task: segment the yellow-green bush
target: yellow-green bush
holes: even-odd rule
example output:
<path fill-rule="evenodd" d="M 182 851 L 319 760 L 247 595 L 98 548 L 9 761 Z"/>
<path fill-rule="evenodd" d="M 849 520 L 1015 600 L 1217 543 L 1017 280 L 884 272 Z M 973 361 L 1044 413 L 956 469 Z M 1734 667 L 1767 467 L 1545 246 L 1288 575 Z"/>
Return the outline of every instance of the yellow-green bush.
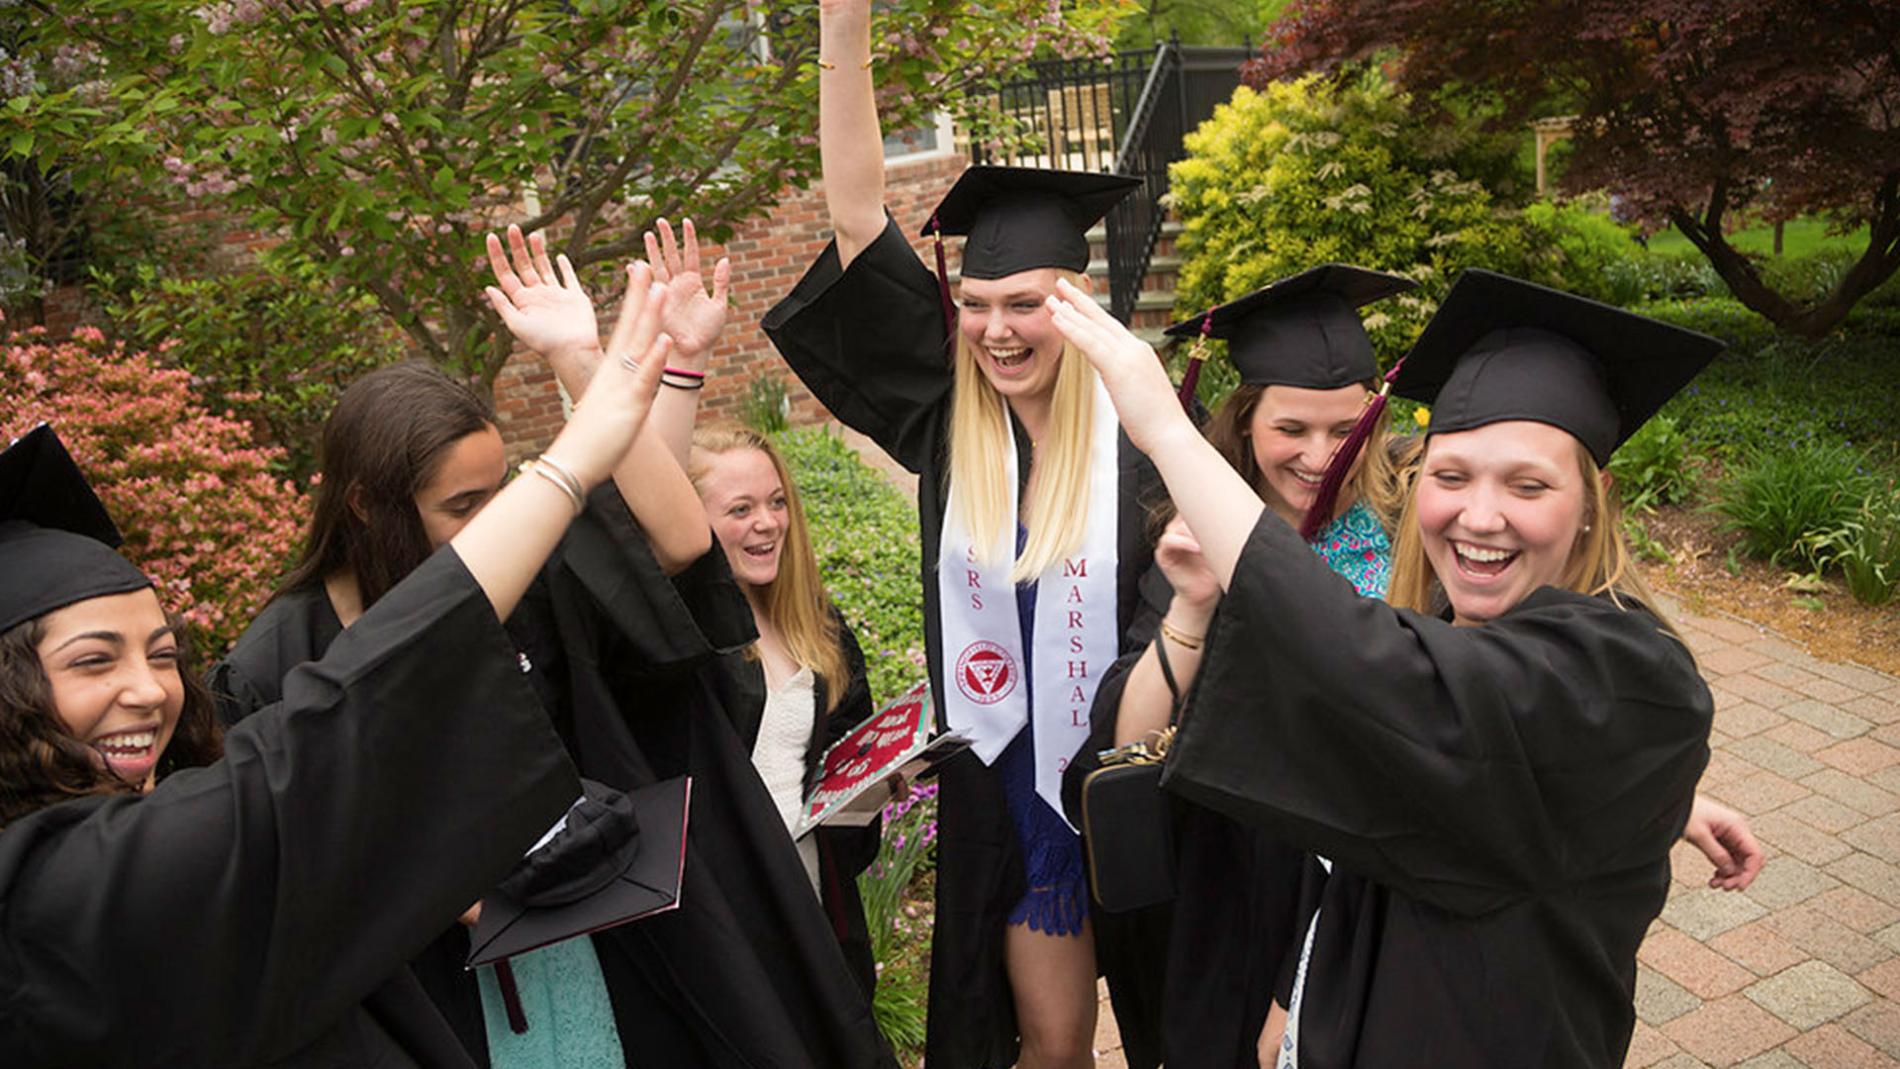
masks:
<path fill-rule="evenodd" d="M 1420 289 L 1370 308 L 1366 323 L 1377 353 L 1388 362 L 1409 346 L 1461 268 L 1482 266 L 1603 300 L 1620 300 L 1630 288 L 1620 264 L 1641 252 L 1623 227 L 1585 205 L 1535 204 L 1522 212 L 1500 206 L 1482 184 L 1461 173 L 1460 140 L 1446 138 L 1409 115 L 1410 100 L 1374 73 L 1340 85 L 1314 77 L 1240 90 L 1185 141 L 1189 156 L 1171 167 L 1173 204 L 1184 225 L 1177 311 L 1184 317 L 1273 281 L 1323 263 L 1342 262 L 1404 274 L 1421 282 Z M 1203 399 L 1211 401 L 1232 384 L 1232 374 L 1218 361 L 1204 378 Z"/>

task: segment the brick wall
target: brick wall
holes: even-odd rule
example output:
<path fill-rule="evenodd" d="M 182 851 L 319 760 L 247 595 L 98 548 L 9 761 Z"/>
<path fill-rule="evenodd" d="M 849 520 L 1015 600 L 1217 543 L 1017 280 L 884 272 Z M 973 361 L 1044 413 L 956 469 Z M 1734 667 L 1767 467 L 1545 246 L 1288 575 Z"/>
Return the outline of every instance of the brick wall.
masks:
<path fill-rule="evenodd" d="M 790 290 L 830 239 L 821 184 L 810 189 L 790 192 L 771 215 L 740 227 L 726 245 L 705 250 L 708 264 L 722 255 L 731 257 L 733 306 L 725 332 L 711 360 L 701 404 L 702 418 L 738 417 L 751 380 L 760 375 L 776 378 L 784 385 L 795 424 L 823 421 L 830 416 L 782 362 L 758 325 L 765 312 Z M 547 445 L 562 423 L 561 400 L 551 372 L 532 356 L 518 353 L 502 371 L 496 382 L 496 407 L 502 433 L 513 455 L 532 453 Z M 967 164 L 967 156 L 944 154 L 891 164 L 887 169 L 886 194 L 888 208 L 922 254 L 931 258 L 931 241 L 914 236 L 927 215 Z M 603 332 L 611 325 L 613 297 L 596 296 L 603 313 Z M 954 269 L 958 252 L 953 242 L 948 252 Z"/>

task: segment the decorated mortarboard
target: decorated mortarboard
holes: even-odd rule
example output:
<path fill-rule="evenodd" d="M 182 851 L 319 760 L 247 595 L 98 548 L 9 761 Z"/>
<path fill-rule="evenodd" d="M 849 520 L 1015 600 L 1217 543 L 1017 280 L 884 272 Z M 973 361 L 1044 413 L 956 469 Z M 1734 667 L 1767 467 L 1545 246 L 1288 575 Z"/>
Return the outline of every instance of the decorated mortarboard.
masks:
<path fill-rule="evenodd" d="M 935 209 L 922 232 L 924 236 L 965 235 L 961 275 L 966 278 L 995 279 L 1031 269 L 1052 267 L 1084 272 L 1090 259 L 1087 231 L 1142 181 L 1136 178 L 1111 174 L 1014 167 L 974 166 L 966 169 Z"/>
<path fill-rule="evenodd" d="M 1529 420 L 1559 427 L 1576 437 L 1600 464 L 1721 351 L 1722 341 L 1588 299 L 1488 271 L 1472 269 L 1461 275 L 1405 360 L 1392 387 L 1396 393 L 1432 405 L 1430 434 L 1451 433 L 1509 420 Z"/>
<path fill-rule="evenodd" d="M 1405 277 L 1347 265 L 1326 264 L 1280 280 L 1167 328 L 1166 334 L 1176 337 L 1209 337 L 1228 341 L 1228 354 L 1243 383 L 1321 389 L 1334 389 L 1375 379 L 1379 370 L 1357 308 L 1416 287 L 1416 283 Z"/>
<path fill-rule="evenodd" d="M 41 424 L 0 453 L 0 633 L 54 610 L 90 598 L 118 594 L 151 586 L 151 580 L 113 549 L 123 541 L 117 528 L 51 426 Z"/>

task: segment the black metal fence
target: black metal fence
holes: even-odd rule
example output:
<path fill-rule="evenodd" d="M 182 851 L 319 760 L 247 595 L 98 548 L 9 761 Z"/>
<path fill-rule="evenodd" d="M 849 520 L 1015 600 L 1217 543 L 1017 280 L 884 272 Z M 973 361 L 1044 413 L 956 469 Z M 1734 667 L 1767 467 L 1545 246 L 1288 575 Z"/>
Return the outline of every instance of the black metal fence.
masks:
<path fill-rule="evenodd" d="M 1252 56 L 1251 48 L 1182 46 L 1171 41 L 1149 51 L 1119 53 L 1106 60 L 1061 60 L 1032 63 L 1028 76 L 997 88 L 992 102 L 1004 128 L 1017 136 L 971 143 L 972 162 L 1122 173 L 1141 178 L 1144 187 L 1118 205 L 1106 223 L 1112 313 L 1125 322 L 1133 313 L 1166 215 L 1161 201 L 1168 189 L 1167 165 L 1182 157 L 1184 135 L 1211 115 L 1215 106 L 1227 100 L 1239 82 L 1239 66 Z"/>

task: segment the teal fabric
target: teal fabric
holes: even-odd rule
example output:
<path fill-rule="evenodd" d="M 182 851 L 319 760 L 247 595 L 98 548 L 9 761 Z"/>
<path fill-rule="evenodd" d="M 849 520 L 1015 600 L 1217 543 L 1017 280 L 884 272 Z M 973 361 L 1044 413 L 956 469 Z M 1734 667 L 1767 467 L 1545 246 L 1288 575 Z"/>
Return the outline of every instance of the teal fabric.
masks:
<path fill-rule="evenodd" d="M 519 1035 L 511 1030 L 493 965 L 477 969 L 492 1069 L 625 1069 L 626 1063 L 610 1000 L 591 937 L 575 937 L 508 959 L 529 1030 Z"/>
<path fill-rule="evenodd" d="M 1391 547 L 1388 535 L 1374 513 L 1361 500 L 1356 502 L 1321 530 L 1311 545 L 1333 571 L 1349 580 L 1361 596 L 1384 597 L 1390 579 Z"/>

